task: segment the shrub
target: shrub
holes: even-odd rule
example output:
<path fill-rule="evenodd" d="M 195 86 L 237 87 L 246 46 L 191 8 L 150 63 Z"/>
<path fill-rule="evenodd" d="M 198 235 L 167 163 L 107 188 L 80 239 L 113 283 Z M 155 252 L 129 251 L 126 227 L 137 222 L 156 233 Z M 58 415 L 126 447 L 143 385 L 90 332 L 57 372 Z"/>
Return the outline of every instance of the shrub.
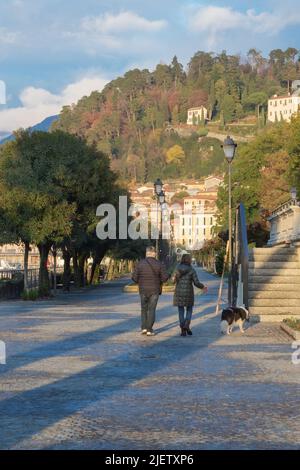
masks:
<path fill-rule="evenodd" d="M 287 318 L 289 319 L 284 319 L 284 323 L 285 323 L 291 328 L 297 331 L 300 331 L 300 320 L 295 318 Z"/>
<path fill-rule="evenodd" d="M 37 300 L 39 296 L 39 292 L 38 289 L 30 289 L 32 290 L 24 291 L 22 292 L 21 296 L 22 300 L 27 301 L 33 301 Z"/>

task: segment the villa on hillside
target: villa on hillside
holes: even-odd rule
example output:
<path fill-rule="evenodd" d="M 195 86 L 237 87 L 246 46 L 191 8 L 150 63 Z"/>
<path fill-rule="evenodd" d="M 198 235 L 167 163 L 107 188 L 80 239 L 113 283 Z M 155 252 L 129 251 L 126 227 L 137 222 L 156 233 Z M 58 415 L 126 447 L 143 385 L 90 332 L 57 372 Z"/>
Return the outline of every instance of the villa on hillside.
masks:
<path fill-rule="evenodd" d="M 292 92 L 281 96 L 275 95 L 268 100 L 268 121 L 273 122 L 281 121 L 283 120 L 288 122 L 292 119 L 290 118 L 299 111 L 300 103 L 300 81 L 298 80 L 292 82 Z"/>
<path fill-rule="evenodd" d="M 187 120 L 187 124 L 190 125 L 196 125 L 203 120 L 208 120 L 208 109 L 203 106 L 199 106 L 201 107 L 196 107 L 188 109 Z"/>

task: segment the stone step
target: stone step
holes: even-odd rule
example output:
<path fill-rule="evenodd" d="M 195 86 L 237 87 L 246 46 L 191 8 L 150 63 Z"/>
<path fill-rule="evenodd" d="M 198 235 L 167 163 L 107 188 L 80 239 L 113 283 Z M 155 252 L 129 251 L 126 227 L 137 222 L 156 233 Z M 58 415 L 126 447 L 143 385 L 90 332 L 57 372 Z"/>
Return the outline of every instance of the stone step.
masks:
<path fill-rule="evenodd" d="M 249 254 L 249 261 L 268 262 L 274 262 L 272 261 L 281 262 L 291 261 L 294 262 L 299 262 L 298 259 L 299 259 L 297 254 L 292 254 L 288 255 L 284 254 L 272 254 L 271 256 L 267 254 L 261 254 L 259 253 L 255 254 L 251 253 L 253 254 Z"/>
<path fill-rule="evenodd" d="M 271 247 L 257 248 L 253 248 L 249 250 L 249 254 L 253 253 L 254 254 L 295 254 L 297 253 L 297 249 L 288 247 L 289 246 L 284 247 L 280 246 L 282 247 Z"/>
<path fill-rule="evenodd" d="M 249 300 L 260 299 L 274 299 L 274 301 L 278 299 L 288 299 L 286 298 L 295 299 L 300 299 L 300 290 L 298 285 L 296 288 L 294 286 L 292 290 L 290 289 L 284 289 L 283 286 L 280 286 L 280 289 L 272 290 L 260 290 L 260 286 L 257 291 L 256 289 L 249 288 Z"/>
<path fill-rule="evenodd" d="M 294 269 L 296 268 L 290 268 L 292 269 L 286 268 L 279 269 L 258 268 L 259 269 L 253 268 L 249 268 L 249 275 L 253 277 L 254 276 L 266 276 L 270 277 L 277 276 L 289 276 L 287 277 L 296 276 L 300 277 L 300 268 Z"/>
<path fill-rule="evenodd" d="M 300 310 L 300 303 L 299 299 L 287 298 L 283 299 L 283 298 L 279 299 L 271 298 L 268 299 L 264 298 L 261 298 L 257 299 L 249 299 L 249 307 L 270 307 L 275 308 L 280 307 L 292 307 L 299 308 Z"/>
<path fill-rule="evenodd" d="M 272 269 L 276 271 L 276 270 L 281 269 L 299 269 L 300 271 L 300 263 L 293 261 L 286 260 L 284 261 L 276 261 L 272 259 L 273 260 L 267 261 L 263 261 L 257 260 L 253 261 L 249 261 L 249 268 L 250 270 L 257 269 Z"/>
<path fill-rule="evenodd" d="M 300 286 L 299 284 L 289 283 L 286 284 L 282 283 L 263 283 L 249 282 L 248 287 L 249 293 L 252 292 L 263 292 L 267 291 L 274 292 L 280 291 L 280 292 L 284 291 L 285 292 L 295 292 L 300 291 Z"/>
<path fill-rule="evenodd" d="M 249 307 L 250 315 L 283 315 L 287 317 L 294 317 L 292 316 L 300 315 L 300 306 L 298 307 L 287 306 L 277 307 L 269 307 L 271 306 L 264 307 L 260 306 L 257 306 L 253 307 Z"/>
<path fill-rule="evenodd" d="M 264 284 L 270 285 L 285 284 L 290 284 L 297 285 L 295 284 L 300 284 L 300 276 L 291 276 L 285 275 L 287 276 L 275 275 L 254 275 L 251 273 L 249 273 L 249 284 L 257 284 L 262 286 Z M 299 289 L 300 289 L 300 285 L 299 285 Z"/>

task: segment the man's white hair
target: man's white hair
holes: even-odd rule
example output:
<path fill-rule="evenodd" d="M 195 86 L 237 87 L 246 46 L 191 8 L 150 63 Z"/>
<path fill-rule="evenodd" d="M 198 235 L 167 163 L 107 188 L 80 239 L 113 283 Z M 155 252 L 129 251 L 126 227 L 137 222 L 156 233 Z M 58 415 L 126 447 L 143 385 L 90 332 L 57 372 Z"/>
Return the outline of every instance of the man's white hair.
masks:
<path fill-rule="evenodd" d="M 146 256 L 149 255 L 156 255 L 156 251 L 155 247 L 151 246 L 148 246 L 146 249 Z"/>

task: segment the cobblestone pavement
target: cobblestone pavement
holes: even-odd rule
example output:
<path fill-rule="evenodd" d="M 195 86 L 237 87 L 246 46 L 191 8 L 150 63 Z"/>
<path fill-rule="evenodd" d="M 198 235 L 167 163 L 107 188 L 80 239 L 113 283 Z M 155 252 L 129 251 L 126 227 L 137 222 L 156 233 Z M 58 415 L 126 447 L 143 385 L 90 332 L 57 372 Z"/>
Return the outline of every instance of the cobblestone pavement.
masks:
<path fill-rule="evenodd" d="M 172 304 L 172 295 L 163 295 L 160 299 L 157 316 L 157 336 L 148 338 L 139 334 L 139 300 L 137 295 L 122 293 L 122 281 L 86 291 L 60 295 L 56 300 L 39 302 L 6 302 L 0 304 L 0 338 L 7 344 L 7 365 L 0 365 L 0 383 L 1 449 L 244 449 L 270 449 L 285 448 L 294 449 L 300 447 L 300 400 L 299 396 L 300 366 L 293 365 L 291 359 L 291 339 L 275 324 L 251 324 L 243 336 L 238 330 L 228 337 L 219 335 L 219 319 L 214 316 L 218 279 L 200 270 L 200 279 L 209 285 L 209 295 L 198 297 L 193 323 L 194 336 L 183 338 L 179 336 L 176 311 Z"/>

